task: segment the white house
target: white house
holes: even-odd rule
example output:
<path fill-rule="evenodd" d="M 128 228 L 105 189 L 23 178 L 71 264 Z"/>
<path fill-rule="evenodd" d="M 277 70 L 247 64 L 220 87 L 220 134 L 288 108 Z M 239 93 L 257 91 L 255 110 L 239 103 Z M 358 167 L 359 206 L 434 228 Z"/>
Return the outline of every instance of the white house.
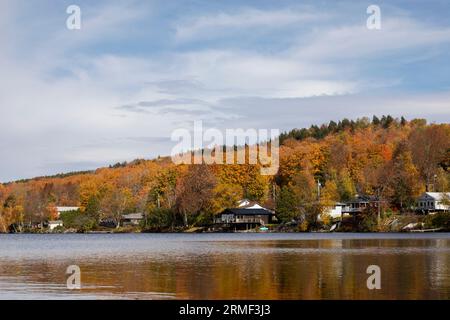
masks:
<path fill-rule="evenodd" d="M 62 206 L 58 206 L 56 207 L 58 214 L 58 219 L 59 217 L 62 212 L 75 211 L 81 209 L 78 207 L 74 207 Z"/>
<path fill-rule="evenodd" d="M 57 221 L 48 221 L 48 226 L 49 230 L 52 230 L 59 226 L 63 226 L 63 221 L 59 220 L 55 220 Z"/>
<path fill-rule="evenodd" d="M 344 213 L 344 208 L 345 210 L 346 204 L 344 203 L 340 203 L 338 202 L 333 205 L 327 206 L 325 206 L 323 213 L 326 214 L 327 214 L 333 218 L 333 219 L 340 218 L 344 215 L 348 215 L 348 213 Z M 319 216 L 319 222 L 321 219 L 319 214 Z"/>
<path fill-rule="evenodd" d="M 144 214 L 142 213 L 132 213 L 130 214 L 122 215 L 121 221 L 121 225 L 126 226 L 136 226 L 140 224 L 140 223 L 144 218 Z"/>
<path fill-rule="evenodd" d="M 450 205 L 445 203 L 445 200 L 450 201 L 450 192 L 424 192 L 417 200 L 418 205 L 417 210 L 425 212 L 436 211 L 446 211 L 450 210 Z"/>

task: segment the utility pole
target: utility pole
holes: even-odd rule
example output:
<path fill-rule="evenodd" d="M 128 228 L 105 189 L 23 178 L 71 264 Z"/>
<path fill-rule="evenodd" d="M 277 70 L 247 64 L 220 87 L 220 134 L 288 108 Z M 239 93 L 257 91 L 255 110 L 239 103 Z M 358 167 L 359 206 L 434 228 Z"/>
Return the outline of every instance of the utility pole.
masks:
<path fill-rule="evenodd" d="M 276 203 L 276 186 L 275 181 L 272 186 L 272 190 L 274 203 Z"/>
<path fill-rule="evenodd" d="M 377 191 L 377 202 L 375 202 L 379 205 L 377 205 L 378 209 L 377 216 L 377 222 L 378 230 L 380 229 L 381 215 L 381 193 L 379 188 Z"/>
<path fill-rule="evenodd" d="M 320 202 L 320 192 L 321 184 L 319 178 L 317 181 L 317 190 L 318 198 L 318 202 Z"/>

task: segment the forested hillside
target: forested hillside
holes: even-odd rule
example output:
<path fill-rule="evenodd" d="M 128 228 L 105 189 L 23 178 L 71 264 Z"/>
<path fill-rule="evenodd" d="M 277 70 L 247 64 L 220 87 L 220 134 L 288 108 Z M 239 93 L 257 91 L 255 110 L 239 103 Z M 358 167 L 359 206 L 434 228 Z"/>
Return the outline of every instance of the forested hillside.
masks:
<path fill-rule="evenodd" d="M 206 224 L 214 215 L 235 204 L 241 198 L 256 200 L 277 211 L 278 219 L 287 221 L 320 209 L 317 205 L 317 180 L 321 185 L 320 204 L 349 200 L 355 193 L 374 195 L 386 200 L 389 210 L 401 212 L 410 210 L 417 196 L 424 191 L 450 191 L 450 124 L 427 124 L 424 119 L 407 120 L 384 116 L 380 118 L 351 120 L 347 119 L 305 129 L 296 129 L 280 135 L 280 167 L 277 176 L 261 176 L 258 165 L 174 165 L 169 157 L 152 160 L 138 160 L 92 171 L 26 180 L 0 185 L 0 232 L 6 232 L 11 224 L 23 225 L 55 218 L 56 206 L 81 206 L 82 222 L 94 229 L 101 219 L 108 218 L 118 221 L 123 213 L 145 212 L 148 225 L 158 228 Z"/>

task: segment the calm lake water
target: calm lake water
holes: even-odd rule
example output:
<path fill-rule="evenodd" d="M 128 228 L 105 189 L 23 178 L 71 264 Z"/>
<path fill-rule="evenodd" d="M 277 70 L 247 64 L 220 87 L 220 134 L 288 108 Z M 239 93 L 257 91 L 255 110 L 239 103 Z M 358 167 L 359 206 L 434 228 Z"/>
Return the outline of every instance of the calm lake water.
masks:
<path fill-rule="evenodd" d="M 0 299 L 222 299 L 450 299 L 450 233 L 430 234 L 96 234 L 0 235 Z M 66 270 L 69 265 L 78 265 L 81 270 L 81 290 L 69 290 L 66 286 Z M 381 269 L 381 290 L 368 290 L 366 284 L 367 277 L 366 270 L 369 265 L 378 265 Z"/>

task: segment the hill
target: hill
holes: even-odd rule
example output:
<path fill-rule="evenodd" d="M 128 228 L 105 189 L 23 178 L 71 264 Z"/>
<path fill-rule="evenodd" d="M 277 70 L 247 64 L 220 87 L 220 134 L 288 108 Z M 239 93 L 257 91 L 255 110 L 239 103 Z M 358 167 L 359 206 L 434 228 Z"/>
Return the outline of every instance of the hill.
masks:
<path fill-rule="evenodd" d="M 54 218 L 55 206 L 79 206 L 83 215 L 95 226 L 103 218 L 119 219 L 123 213 L 140 212 L 147 213 L 149 225 L 158 228 L 205 224 L 217 213 L 244 197 L 277 209 L 278 216 L 283 220 L 295 219 L 313 211 L 311 205 L 317 201 L 317 180 L 321 185 L 321 204 L 349 200 L 355 193 L 380 196 L 387 201 L 386 210 L 402 212 L 410 210 L 416 197 L 425 190 L 448 191 L 450 184 L 449 164 L 450 160 L 450 124 L 427 124 L 424 119 L 406 120 L 385 116 L 352 120 L 346 119 L 308 128 L 290 130 L 280 135 L 280 167 L 277 176 L 261 176 L 258 165 L 174 165 L 168 157 L 151 160 L 137 160 L 91 171 L 65 174 L 0 184 L 0 231 L 6 231 L 11 224 L 25 225 Z"/>

